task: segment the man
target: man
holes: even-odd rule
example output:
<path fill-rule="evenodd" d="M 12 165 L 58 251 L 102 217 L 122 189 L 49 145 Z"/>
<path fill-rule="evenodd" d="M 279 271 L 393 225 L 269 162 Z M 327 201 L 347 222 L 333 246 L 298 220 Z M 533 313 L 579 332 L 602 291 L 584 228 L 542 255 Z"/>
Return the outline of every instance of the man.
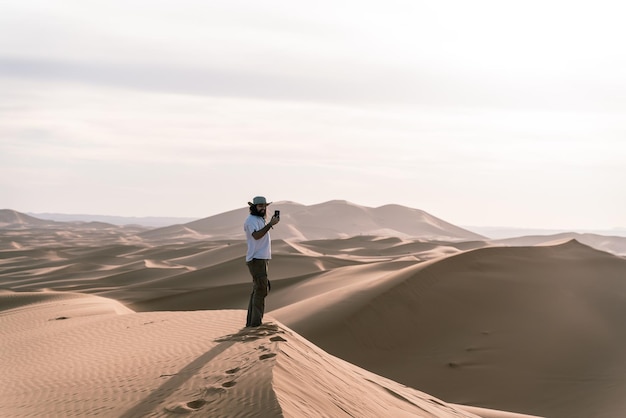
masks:
<path fill-rule="evenodd" d="M 244 230 L 246 235 L 247 245 L 246 263 L 253 278 L 253 288 L 248 307 L 246 327 L 257 327 L 261 325 L 265 307 L 265 299 L 269 290 L 269 283 L 267 270 L 269 259 L 271 259 L 271 241 L 269 230 L 279 222 L 279 217 L 273 216 L 267 224 L 265 220 L 267 208 L 271 203 L 267 203 L 265 197 L 261 196 L 256 196 L 252 202 L 248 202 L 250 209 L 250 214 L 246 219 L 244 223 Z"/>

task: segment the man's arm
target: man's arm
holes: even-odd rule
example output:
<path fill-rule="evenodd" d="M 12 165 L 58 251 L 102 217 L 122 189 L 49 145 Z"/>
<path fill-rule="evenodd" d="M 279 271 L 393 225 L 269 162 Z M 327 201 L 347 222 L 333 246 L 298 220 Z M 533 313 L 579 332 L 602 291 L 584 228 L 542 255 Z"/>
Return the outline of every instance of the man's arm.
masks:
<path fill-rule="evenodd" d="M 272 217 L 269 223 L 267 224 L 261 229 L 257 231 L 252 232 L 252 237 L 256 240 L 260 239 L 261 238 L 266 235 L 273 226 L 279 222 L 279 218 L 275 217 Z"/>
<path fill-rule="evenodd" d="M 271 224 L 267 224 L 261 229 L 252 233 L 252 237 L 256 240 L 257 240 L 261 238 L 267 234 L 272 227 L 272 225 Z"/>

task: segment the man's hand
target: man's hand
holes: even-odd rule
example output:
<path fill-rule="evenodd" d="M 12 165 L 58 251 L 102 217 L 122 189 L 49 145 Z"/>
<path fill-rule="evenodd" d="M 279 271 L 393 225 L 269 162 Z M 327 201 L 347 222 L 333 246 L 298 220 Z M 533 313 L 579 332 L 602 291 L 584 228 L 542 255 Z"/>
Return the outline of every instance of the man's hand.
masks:
<path fill-rule="evenodd" d="M 278 222 L 279 224 L 280 219 L 279 217 L 273 216 L 270 221 L 269 224 L 272 225 L 272 226 L 277 224 Z"/>

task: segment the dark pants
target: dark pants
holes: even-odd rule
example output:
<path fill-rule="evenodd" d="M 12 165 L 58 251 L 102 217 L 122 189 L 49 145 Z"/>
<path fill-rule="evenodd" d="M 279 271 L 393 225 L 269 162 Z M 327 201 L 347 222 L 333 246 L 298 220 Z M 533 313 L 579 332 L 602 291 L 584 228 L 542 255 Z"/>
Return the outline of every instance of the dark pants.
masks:
<path fill-rule="evenodd" d="M 253 259 L 246 263 L 253 278 L 253 289 L 250 298 L 248 309 L 246 325 L 248 327 L 256 327 L 261 326 L 265 308 L 265 298 L 268 294 L 269 288 L 268 273 L 267 275 L 268 260 L 262 259 Z"/>

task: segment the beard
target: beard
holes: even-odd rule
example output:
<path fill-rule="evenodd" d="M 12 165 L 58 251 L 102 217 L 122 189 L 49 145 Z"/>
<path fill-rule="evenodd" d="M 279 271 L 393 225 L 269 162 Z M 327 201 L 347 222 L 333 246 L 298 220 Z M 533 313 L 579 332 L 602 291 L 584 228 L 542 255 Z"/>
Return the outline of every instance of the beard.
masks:
<path fill-rule="evenodd" d="M 258 210 L 257 210 L 256 206 L 250 206 L 250 213 L 255 216 L 258 216 L 264 218 L 266 217 L 266 208 L 265 208 Z"/>

